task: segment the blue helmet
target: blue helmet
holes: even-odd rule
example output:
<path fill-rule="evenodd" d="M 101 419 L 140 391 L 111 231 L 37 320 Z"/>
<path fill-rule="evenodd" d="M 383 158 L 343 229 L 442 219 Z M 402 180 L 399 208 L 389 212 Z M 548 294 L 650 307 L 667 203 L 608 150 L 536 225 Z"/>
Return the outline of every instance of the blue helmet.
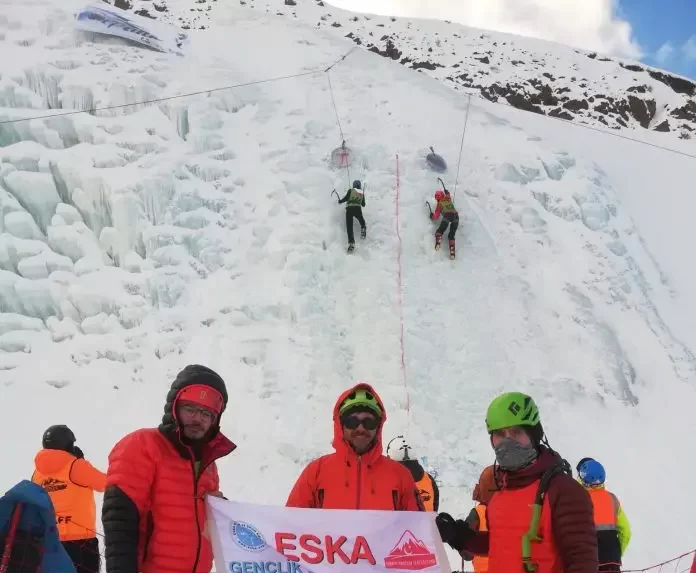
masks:
<path fill-rule="evenodd" d="M 585 486 L 596 486 L 604 484 L 606 477 L 606 473 L 604 468 L 601 463 L 593 459 L 585 461 L 578 469 L 578 473 L 581 481 Z"/>

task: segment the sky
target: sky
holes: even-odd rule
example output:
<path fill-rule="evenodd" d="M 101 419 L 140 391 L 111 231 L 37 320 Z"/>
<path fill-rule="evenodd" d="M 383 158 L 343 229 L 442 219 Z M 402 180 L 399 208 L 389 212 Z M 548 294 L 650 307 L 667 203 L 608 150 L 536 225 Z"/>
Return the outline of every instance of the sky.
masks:
<path fill-rule="evenodd" d="M 605 54 L 640 60 L 648 64 L 696 79 L 696 0 L 448 0 L 330 0 L 331 4 L 344 9 L 377 14 L 445 19 L 474 27 L 546 39 Z"/>

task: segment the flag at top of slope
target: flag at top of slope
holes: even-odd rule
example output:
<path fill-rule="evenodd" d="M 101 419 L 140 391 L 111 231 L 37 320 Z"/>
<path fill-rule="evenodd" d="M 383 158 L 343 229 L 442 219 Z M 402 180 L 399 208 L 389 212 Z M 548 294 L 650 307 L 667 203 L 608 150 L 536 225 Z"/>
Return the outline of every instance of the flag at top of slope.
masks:
<path fill-rule="evenodd" d="M 422 540 L 417 539 L 410 530 L 406 530 L 385 559 L 385 567 L 391 569 L 396 569 L 419 570 L 431 567 L 437 564 L 437 560 L 435 555 Z"/>

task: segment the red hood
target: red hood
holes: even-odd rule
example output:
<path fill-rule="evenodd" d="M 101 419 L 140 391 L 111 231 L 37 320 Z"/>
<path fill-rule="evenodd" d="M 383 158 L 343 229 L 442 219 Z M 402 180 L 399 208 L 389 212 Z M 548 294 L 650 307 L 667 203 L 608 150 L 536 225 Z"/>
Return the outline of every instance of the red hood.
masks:
<path fill-rule="evenodd" d="M 357 457 L 352 448 L 343 440 L 343 431 L 338 413 L 340 406 L 347 396 L 358 389 L 363 388 L 372 394 L 377 400 L 382 411 L 382 416 L 380 425 L 377 431 L 376 442 L 374 446 L 368 453 L 361 456 L 369 461 L 377 458 L 382 455 L 383 451 L 382 442 L 382 430 L 387 418 L 385 407 L 380 397 L 371 385 L 364 383 L 359 383 L 343 392 L 338 398 L 333 409 L 334 437 L 332 445 L 338 454 L 348 457 Z"/>

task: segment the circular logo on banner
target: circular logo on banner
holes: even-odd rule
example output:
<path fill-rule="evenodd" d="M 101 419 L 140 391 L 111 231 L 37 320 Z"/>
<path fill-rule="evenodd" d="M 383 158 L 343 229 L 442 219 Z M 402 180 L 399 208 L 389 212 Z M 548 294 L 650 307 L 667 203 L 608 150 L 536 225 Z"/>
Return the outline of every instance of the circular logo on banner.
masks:
<path fill-rule="evenodd" d="M 255 552 L 260 552 L 266 548 L 266 543 L 262 534 L 257 528 L 250 524 L 242 522 L 233 521 L 230 527 L 231 534 L 234 541 L 238 546 L 248 551 Z"/>

